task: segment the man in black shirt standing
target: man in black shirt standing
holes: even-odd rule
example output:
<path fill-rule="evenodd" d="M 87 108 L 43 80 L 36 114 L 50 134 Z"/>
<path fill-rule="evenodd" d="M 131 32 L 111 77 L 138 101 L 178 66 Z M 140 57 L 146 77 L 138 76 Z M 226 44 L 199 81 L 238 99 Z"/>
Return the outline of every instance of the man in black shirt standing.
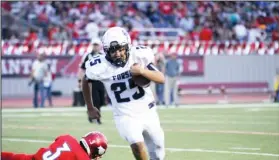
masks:
<path fill-rule="evenodd" d="M 78 81 L 80 89 L 81 87 L 81 80 L 84 75 L 85 69 L 85 63 L 90 59 L 93 57 L 100 55 L 98 54 L 103 54 L 100 52 L 100 48 L 101 42 L 99 39 L 94 39 L 90 42 L 93 46 L 92 52 L 91 52 L 87 54 L 83 55 L 79 68 L 78 75 Z M 101 106 L 105 105 L 105 91 L 103 83 L 101 81 L 93 80 L 91 81 L 92 87 L 92 97 L 94 105 L 95 106 L 100 110 Z M 97 123 L 100 124 L 102 123 L 100 119 L 97 119 Z M 91 124 L 93 121 L 93 119 L 89 118 L 88 119 Z"/>

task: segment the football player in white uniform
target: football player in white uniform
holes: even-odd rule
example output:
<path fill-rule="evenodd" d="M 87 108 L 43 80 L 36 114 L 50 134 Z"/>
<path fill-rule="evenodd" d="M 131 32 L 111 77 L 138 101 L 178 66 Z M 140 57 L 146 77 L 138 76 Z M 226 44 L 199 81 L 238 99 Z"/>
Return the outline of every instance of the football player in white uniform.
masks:
<path fill-rule="evenodd" d="M 141 75 L 156 83 L 164 83 L 164 74 L 154 67 L 154 54 L 150 48 L 143 46 L 132 46 L 130 36 L 125 29 L 118 27 L 112 27 L 105 32 L 102 41 L 106 55 L 99 55 L 86 62 L 86 69 L 82 84 L 85 101 L 87 105 L 88 113 L 89 117 L 93 118 L 97 118 L 100 116 L 98 110 L 93 105 L 90 90 L 90 80 L 98 80 L 102 81 L 111 100 L 113 113 L 116 127 L 121 137 L 129 142 L 134 156 L 138 160 L 163 160 L 165 156 L 164 141 L 164 133 L 160 125 L 159 117 L 157 113 L 153 94 L 149 86 L 141 87 L 135 84 L 131 77 L 134 75 Z M 149 153 L 147 153 L 144 145 L 146 144 Z"/>

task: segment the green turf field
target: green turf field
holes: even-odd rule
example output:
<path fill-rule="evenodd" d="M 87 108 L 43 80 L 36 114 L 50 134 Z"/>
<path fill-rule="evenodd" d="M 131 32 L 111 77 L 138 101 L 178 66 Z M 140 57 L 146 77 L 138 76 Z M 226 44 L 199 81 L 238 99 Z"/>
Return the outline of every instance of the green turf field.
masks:
<path fill-rule="evenodd" d="M 279 160 L 279 106 L 271 105 L 260 105 L 247 107 L 243 104 L 242 106 L 236 108 L 229 105 L 224 105 L 219 108 L 207 108 L 207 105 L 202 108 L 188 108 L 166 109 L 159 109 L 159 113 L 162 126 L 165 132 L 166 154 L 166 160 Z M 13 110 L 2 110 L 2 151 L 8 151 L 34 153 L 38 148 L 46 146 L 57 136 L 63 134 L 70 134 L 78 138 L 82 136 L 86 133 L 93 130 L 98 130 L 102 132 L 107 136 L 109 143 L 107 153 L 104 155 L 103 160 L 132 160 L 133 157 L 126 141 L 122 140 L 117 131 L 112 120 L 112 115 L 111 111 L 103 111 L 103 125 L 90 124 L 87 120 L 85 108 L 66 108 L 63 110 L 46 109 L 33 111 L 31 110 L 23 110 L 19 111 Z"/>

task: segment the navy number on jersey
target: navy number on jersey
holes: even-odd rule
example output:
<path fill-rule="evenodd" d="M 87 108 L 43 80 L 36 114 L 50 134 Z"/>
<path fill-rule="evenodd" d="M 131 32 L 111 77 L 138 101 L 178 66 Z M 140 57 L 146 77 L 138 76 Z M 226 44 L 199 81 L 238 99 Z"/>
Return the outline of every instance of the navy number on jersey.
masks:
<path fill-rule="evenodd" d="M 117 83 L 113 83 L 111 86 L 111 90 L 114 91 L 115 97 L 118 103 L 128 102 L 132 100 L 128 97 L 121 97 L 121 93 L 125 91 L 127 88 L 126 83 L 124 82 L 119 82 Z M 135 101 L 136 100 L 144 96 L 145 93 L 143 88 L 139 86 L 136 85 L 132 79 L 130 79 L 128 80 L 129 84 L 129 88 L 131 89 L 137 87 L 138 89 L 138 91 L 133 94 L 132 97 Z"/>
<path fill-rule="evenodd" d="M 145 46 L 137 46 L 136 49 L 147 49 L 147 47 Z"/>
<path fill-rule="evenodd" d="M 96 58 L 98 59 L 95 59 L 91 61 L 90 62 L 90 66 L 96 65 L 97 63 L 101 63 L 101 59 L 100 58 Z"/>

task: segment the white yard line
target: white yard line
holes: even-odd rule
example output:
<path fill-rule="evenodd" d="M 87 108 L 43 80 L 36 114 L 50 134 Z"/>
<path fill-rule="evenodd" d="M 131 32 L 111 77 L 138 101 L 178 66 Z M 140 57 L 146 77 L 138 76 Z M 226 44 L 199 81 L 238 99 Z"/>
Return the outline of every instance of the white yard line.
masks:
<path fill-rule="evenodd" d="M 279 123 L 277 122 L 265 122 L 261 121 L 253 122 L 243 122 L 243 120 L 235 121 L 230 120 L 230 121 L 209 120 L 184 120 L 180 119 L 172 120 L 167 120 L 163 118 L 160 118 L 163 120 L 159 121 L 164 124 L 228 124 L 247 125 L 270 125 Z M 78 117 L 82 116 L 82 114 L 74 113 L 33 113 L 30 114 L 21 114 L 23 115 L 15 114 L 6 114 L 2 115 L 2 118 L 20 118 L 20 120 L 28 118 L 45 117 Z M 105 122 L 114 122 L 111 120 L 102 120 Z M 56 120 L 54 121 L 58 121 L 60 120 Z M 84 114 L 85 116 L 85 113 Z"/>
<path fill-rule="evenodd" d="M 262 150 L 259 148 L 255 148 L 241 147 L 232 147 L 228 149 L 239 150 Z"/>
<path fill-rule="evenodd" d="M 188 148 L 190 149 L 182 148 L 166 148 L 167 151 L 174 152 L 193 152 L 210 153 L 228 154 L 249 155 L 263 156 L 274 157 L 279 157 L 279 154 L 266 153 L 256 152 L 244 152 L 234 151 L 216 150 L 206 149 L 202 149 L 196 148 L 198 149 L 194 149 Z M 2 141 L 6 141 L 21 142 L 38 143 L 48 143 L 48 144 L 52 142 L 53 141 L 41 140 L 29 139 L 11 138 L 2 138 Z M 130 148 L 129 146 L 125 145 L 121 145 L 109 144 L 108 147 L 117 148 Z"/>
<path fill-rule="evenodd" d="M 180 118 L 186 119 L 185 118 L 186 116 L 192 118 L 192 117 L 197 118 L 228 118 L 250 118 L 256 115 L 251 114 L 249 116 L 247 113 L 243 114 L 229 114 L 221 113 L 201 114 L 191 114 L 193 115 L 186 114 L 188 115 L 178 114 L 176 112 L 175 118 L 179 119 Z M 269 119 L 279 119 L 279 115 L 261 115 L 260 118 Z M 173 119 L 174 117 L 173 115 L 167 114 L 164 114 L 160 115 L 160 118 L 169 118 Z"/>
<path fill-rule="evenodd" d="M 10 118 L 14 117 L 27 118 L 45 117 L 58 117 L 56 116 L 63 117 L 77 117 L 77 116 L 79 117 L 83 115 L 86 115 L 86 113 L 81 113 L 83 112 L 77 113 L 55 113 L 51 112 L 49 113 L 35 113 L 19 114 L 13 114 L 9 113 L 5 114 L 2 114 L 2 118 Z"/>
<path fill-rule="evenodd" d="M 247 107 L 246 112 L 258 112 L 262 110 L 259 108 L 248 108 Z"/>
<path fill-rule="evenodd" d="M 261 103 L 251 104 L 247 104 L 243 103 L 245 104 L 204 104 L 186 105 L 181 105 L 178 107 L 171 106 L 167 108 L 165 107 L 167 106 L 158 106 L 159 109 L 194 109 L 199 108 L 203 109 L 212 108 L 268 108 L 272 107 L 279 108 L 279 104 L 271 103 Z M 62 108 L 36 108 L 38 109 L 30 108 L 24 108 L 2 109 L 2 113 L 24 112 L 56 112 L 75 111 L 86 111 L 86 108 L 84 107 L 64 107 Z M 102 110 L 103 111 L 111 110 L 111 108 L 109 107 L 103 107 Z"/>
<path fill-rule="evenodd" d="M 58 112 L 47 112 L 49 113 L 44 112 L 40 113 L 34 112 L 27 112 L 23 114 L 19 114 L 16 112 L 7 112 L 3 114 L 2 113 L 2 118 L 19 117 L 23 117 L 21 118 L 27 117 L 25 118 L 32 117 L 39 117 L 37 116 L 44 117 L 58 116 L 61 117 L 76 117 L 84 115 L 86 115 L 86 112 L 76 112 L 71 110 L 64 113 Z M 212 114 L 192 115 L 189 115 L 187 114 L 187 117 L 204 118 L 237 118 L 249 118 L 255 115 L 251 115 L 243 114 L 245 115 L 239 114 L 220 114 L 216 115 Z M 261 118 L 270 119 L 279 119 L 279 116 L 269 115 L 261 115 L 260 119 Z M 161 117 L 159 118 L 167 120 L 169 118 L 173 119 L 175 117 L 172 115 L 167 114 L 163 114 L 159 116 Z M 175 115 L 176 119 L 179 120 L 180 118 L 185 119 L 185 117 L 186 115 Z"/>
<path fill-rule="evenodd" d="M 189 129 L 181 128 L 173 129 L 169 128 L 164 128 L 164 131 L 167 132 L 183 132 L 202 133 L 207 133 L 226 134 L 235 134 L 254 135 L 258 135 L 275 136 L 279 136 L 279 133 L 273 132 L 269 132 L 251 131 L 246 131 L 228 130 L 217 130 L 199 129 Z M 57 127 L 41 126 L 42 127 L 34 126 L 30 126 L 6 125 L 2 125 L 2 129 L 19 129 L 38 130 L 64 130 L 62 131 L 66 130 L 60 127 L 58 129 Z M 98 128 L 100 129 L 110 131 L 115 131 L 115 130 L 114 126 L 113 128 L 104 127 L 106 128 Z M 72 128 L 70 129 L 73 130 L 78 130 L 80 129 Z M 69 129 L 68 127 L 67 129 Z"/>

